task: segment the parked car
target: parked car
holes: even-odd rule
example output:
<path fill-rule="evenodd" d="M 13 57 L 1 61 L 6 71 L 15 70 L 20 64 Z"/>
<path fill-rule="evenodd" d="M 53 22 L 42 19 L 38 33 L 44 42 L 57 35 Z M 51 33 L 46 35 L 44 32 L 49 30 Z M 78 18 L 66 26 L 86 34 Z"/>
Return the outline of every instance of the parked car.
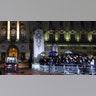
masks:
<path fill-rule="evenodd" d="M 18 62 L 16 57 L 12 56 L 9 56 L 5 58 L 4 69 L 6 72 L 9 71 L 13 71 L 17 72 L 18 70 Z"/>

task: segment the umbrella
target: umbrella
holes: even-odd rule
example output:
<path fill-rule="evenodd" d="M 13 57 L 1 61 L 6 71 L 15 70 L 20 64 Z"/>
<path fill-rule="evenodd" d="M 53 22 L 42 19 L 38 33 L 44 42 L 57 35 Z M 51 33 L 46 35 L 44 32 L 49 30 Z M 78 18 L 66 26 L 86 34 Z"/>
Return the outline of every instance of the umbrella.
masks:
<path fill-rule="evenodd" d="M 69 50 L 68 50 L 63 53 L 67 54 L 71 54 L 73 53 Z"/>
<path fill-rule="evenodd" d="M 58 52 L 54 51 L 50 51 L 49 54 L 52 55 L 56 54 Z"/>
<path fill-rule="evenodd" d="M 43 56 L 47 53 L 44 51 L 39 54 L 42 56 Z"/>

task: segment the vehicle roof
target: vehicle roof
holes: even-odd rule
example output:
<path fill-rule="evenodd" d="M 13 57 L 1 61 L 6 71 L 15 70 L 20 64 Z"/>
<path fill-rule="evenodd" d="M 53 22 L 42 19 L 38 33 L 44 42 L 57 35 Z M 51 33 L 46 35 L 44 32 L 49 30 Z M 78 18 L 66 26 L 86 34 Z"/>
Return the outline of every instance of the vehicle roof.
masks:
<path fill-rule="evenodd" d="M 16 57 L 14 56 L 5 56 L 8 57 Z"/>

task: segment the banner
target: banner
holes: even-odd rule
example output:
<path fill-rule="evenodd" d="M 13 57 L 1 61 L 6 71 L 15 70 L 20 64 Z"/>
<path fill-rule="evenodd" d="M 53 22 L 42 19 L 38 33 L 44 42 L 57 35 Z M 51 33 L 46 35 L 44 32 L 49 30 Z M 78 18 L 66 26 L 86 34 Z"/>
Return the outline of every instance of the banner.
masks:
<path fill-rule="evenodd" d="M 33 40 L 34 44 L 33 46 L 34 50 L 33 48 L 34 52 L 34 57 L 37 58 L 40 53 L 44 52 L 44 35 L 43 30 L 39 29 L 36 29 L 34 32 Z"/>

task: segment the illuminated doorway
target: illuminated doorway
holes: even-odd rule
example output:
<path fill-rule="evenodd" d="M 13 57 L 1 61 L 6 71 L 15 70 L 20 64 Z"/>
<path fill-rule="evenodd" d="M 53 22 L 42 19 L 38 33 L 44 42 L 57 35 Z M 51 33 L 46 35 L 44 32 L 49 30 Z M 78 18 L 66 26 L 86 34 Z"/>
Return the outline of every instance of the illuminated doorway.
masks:
<path fill-rule="evenodd" d="M 15 47 L 10 47 L 8 52 L 8 56 L 14 56 L 18 58 L 18 49 Z"/>

